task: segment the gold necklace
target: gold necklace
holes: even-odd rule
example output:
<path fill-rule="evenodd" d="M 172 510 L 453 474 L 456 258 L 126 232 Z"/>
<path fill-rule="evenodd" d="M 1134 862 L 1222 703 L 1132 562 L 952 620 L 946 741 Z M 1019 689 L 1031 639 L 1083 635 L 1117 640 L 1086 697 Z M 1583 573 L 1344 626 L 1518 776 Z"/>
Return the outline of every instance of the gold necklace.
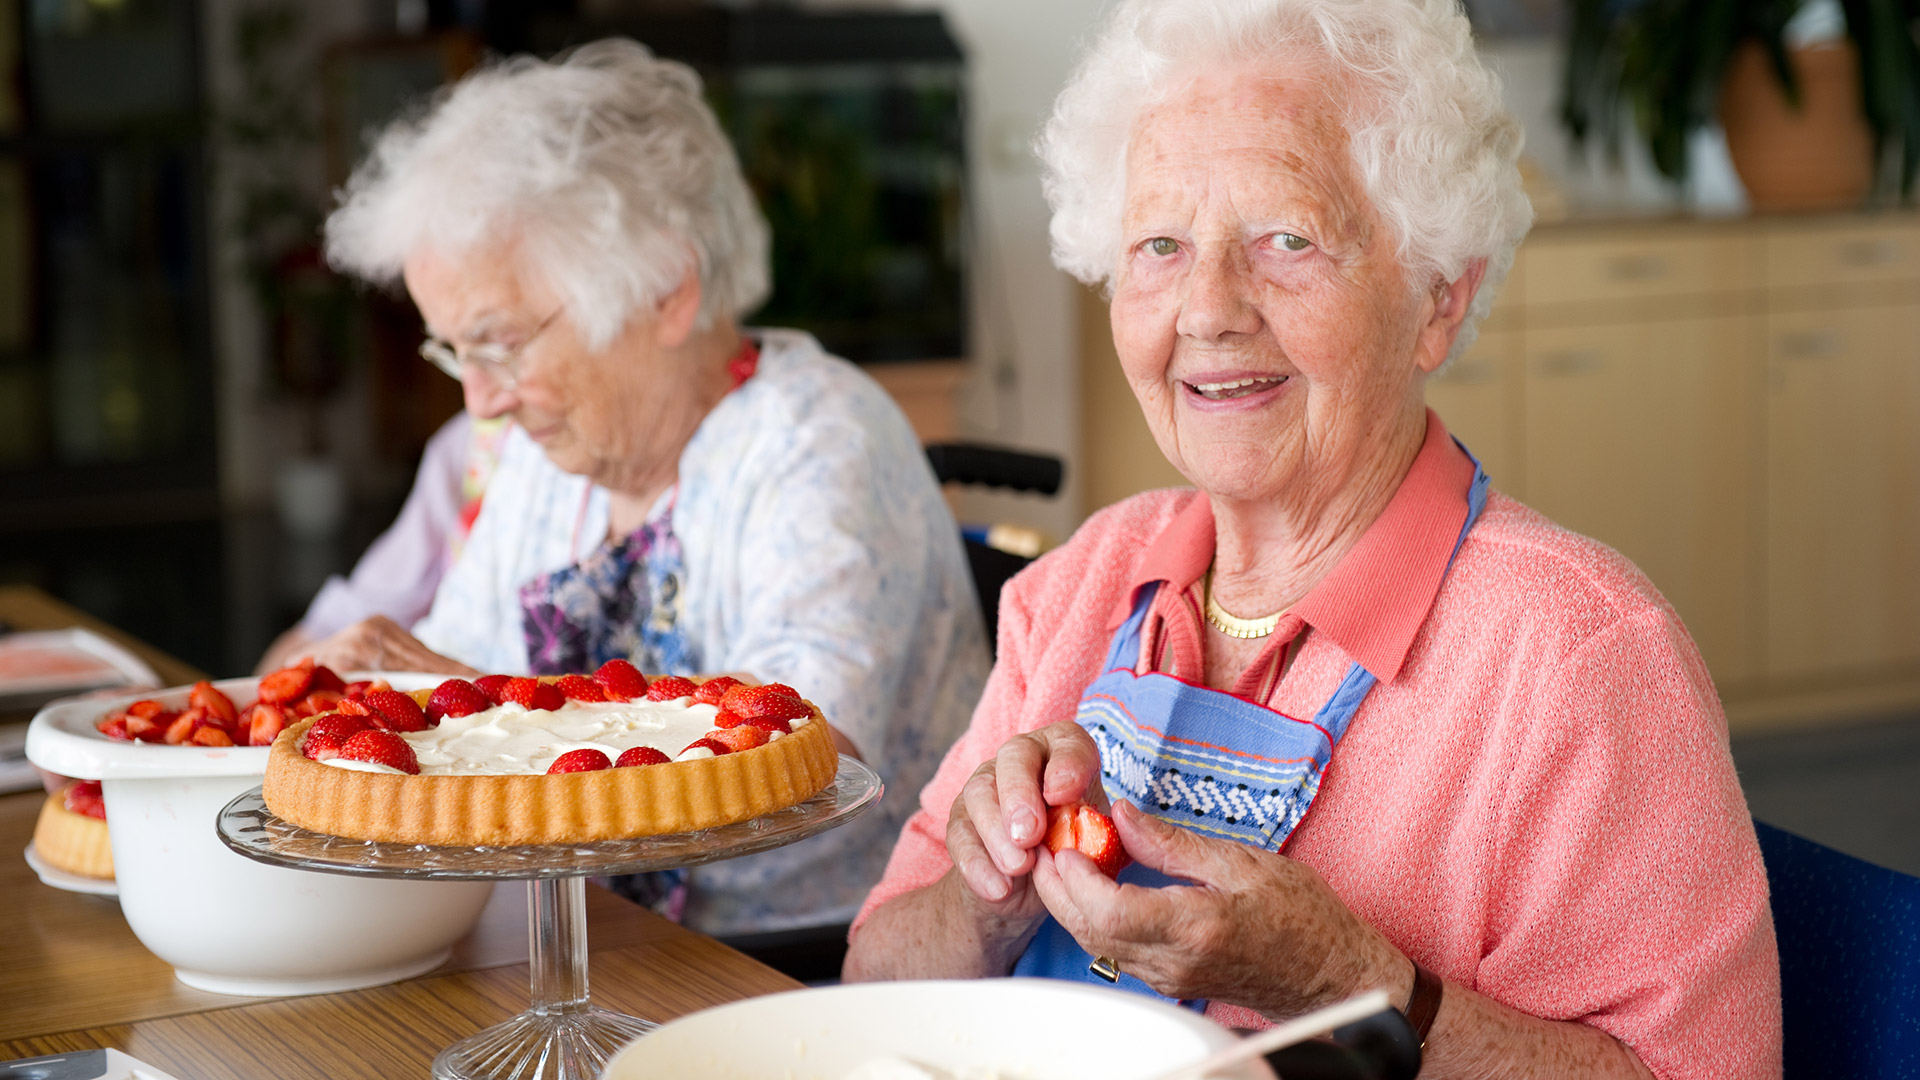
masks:
<path fill-rule="evenodd" d="M 1225 611 L 1218 603 L 1211 590 L 1211 571 L 1209 568 L 1203 588 L 1205 616 L 1209 624 L 1225 635 L 1238 639 L 1259 639 L 1270 635 L 1276 628 L 1286 609 L 1258 618 L 1248 619 L 1235 616 Z"/>

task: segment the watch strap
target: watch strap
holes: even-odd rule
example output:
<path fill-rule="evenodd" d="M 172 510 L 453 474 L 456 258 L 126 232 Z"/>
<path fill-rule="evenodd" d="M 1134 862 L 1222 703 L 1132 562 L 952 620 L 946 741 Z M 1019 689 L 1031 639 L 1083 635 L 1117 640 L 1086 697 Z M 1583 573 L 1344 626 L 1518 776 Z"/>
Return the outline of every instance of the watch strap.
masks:
<path fill-rule="evenodd" d="M 1423 1050 L 1441 1003 L 1444 984 L 1442 980 L 1416 962 L 1414 966 L 1414 976 L 1413 987 L 1404 1014 L 1415 1033 Z"/>

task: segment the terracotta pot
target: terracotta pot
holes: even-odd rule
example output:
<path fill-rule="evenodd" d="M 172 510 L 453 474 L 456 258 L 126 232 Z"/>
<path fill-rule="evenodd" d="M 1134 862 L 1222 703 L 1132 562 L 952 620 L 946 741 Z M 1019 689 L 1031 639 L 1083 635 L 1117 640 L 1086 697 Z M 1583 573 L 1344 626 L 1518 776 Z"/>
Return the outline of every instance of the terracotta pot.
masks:
<path fill-rule="evenodd" d="M 1730 65 L 1721 103 L 1721 115 L 1732 161 L 1756 210 L 1807 210 L 1847 208 L 1861 203 L 1873 186 L 1873 142 L 1861 105 L 1857 52 L 1852 42 L 1845 40 L 1796 50 L 1789 55 L 1799 80 L 1801 99 L 1798 111 L 1789 104 L 1763 47 L 1751 42 L 1738 49 Z"/>

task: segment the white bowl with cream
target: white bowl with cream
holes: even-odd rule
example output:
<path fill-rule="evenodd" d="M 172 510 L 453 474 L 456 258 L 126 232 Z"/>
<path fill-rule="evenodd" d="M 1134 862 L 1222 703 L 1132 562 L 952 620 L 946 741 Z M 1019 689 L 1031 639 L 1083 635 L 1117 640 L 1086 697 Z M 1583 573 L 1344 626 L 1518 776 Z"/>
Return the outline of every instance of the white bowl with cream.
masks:
<path fill-rule="evenodd" d="M 632 1043 L 607 1064 L 602 1080 L 648 1080 L 661 1076 L 687 1076 L 710 1080 L 878 1080 L 879 1076 L 972 1080 L 1148 1080 L 1235 1042 L 1235 1035 L 1194 1012 L 1128 992 L 1055 980 L 1023 978 L 852 984 L 757 997 L 681 1017 Z M 1272 1076 L 1257 1063 L 1218 1075 L 1243 1079 Z"/>
<path fill-rule="evenodd" d="M 40 711 L 29 728 L 26 754 L 38 766 L 64 775 L 102 781 L 121 908 L 141 944 L 173 966 L 182 983 L 211 992 L 252 996 L 278 996 L 334 992 L 396 981 L 426 972 L 444 962 L 453 943 L 472 929 L 493 890 L 490 883 L 409 881 L 350 877 L 264 865 L 232 852 L 217 836 L 214 817 L 230 800 L 261 783 L 270 748 L 175 746 L 115 740 L 97 733 L 96 721 L 136 700 L 153 699 L 175 710 L 185 707 L 188 687 L 163 691 L 55 703 Z M 247 678 L 214 682 L 242 709 L 257 698 L 257 679 Z M 401 690 L 431 688 L 445 676 L 393 673 L 379 675 Z"/>

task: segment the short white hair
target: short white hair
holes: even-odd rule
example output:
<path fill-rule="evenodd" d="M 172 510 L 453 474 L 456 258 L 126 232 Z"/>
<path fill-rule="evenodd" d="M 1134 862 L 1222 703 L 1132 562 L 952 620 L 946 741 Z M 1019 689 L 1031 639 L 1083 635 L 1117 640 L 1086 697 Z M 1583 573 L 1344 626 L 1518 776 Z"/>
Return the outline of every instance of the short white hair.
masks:
<path fill-rule="evenodd" d="M 589 348 L 603 348 L 616 337 L 633 313 L 656 305 L 697 270 L 702 290 L 699 324 L 739 319 L 762 303 L 769 290 L 769 234 L 730 145 L 701 96 L 700 80 L 686 65 L 658 59 L 635 41 L 612 39 L 584 45 L 550 62 L 522 56 L 490 64 L 446 89 L 422 112 L 390 123 L 351 176 L 326 224 L 327 259 L 337 268 L 383 284 L 399 279 L 406 259 L 426 248 L 454 257 L 484 242 L 515 241 L 526 266 L 562 295 L 570 320 Z"/>
<path fill-rule="evenodd" d="M 1059 96 L 1039 139 L 1055 263 L 1086 283 L 1109 285 L 1121 253 L 1127 150 L 1138 117 L 1206 71 L 1237 63 L 1279 63 L 1305 58 L 1322 60 L 1354 89 L 1345 120 L 1354 165 L 1377 212 L 1392 232 L 1413 288 L 1424 292 L 1433 273 L 1454 282 L 1475 259 L 1486 259 L 1486 276 L 1453 351 L 1457 355 L 1470 345 L 1534 218 L 1517 167 L 1524 132 L 1502 103 L 1499 78 L 1480 61 L 1458 0 L 1122 0 Z"/>

